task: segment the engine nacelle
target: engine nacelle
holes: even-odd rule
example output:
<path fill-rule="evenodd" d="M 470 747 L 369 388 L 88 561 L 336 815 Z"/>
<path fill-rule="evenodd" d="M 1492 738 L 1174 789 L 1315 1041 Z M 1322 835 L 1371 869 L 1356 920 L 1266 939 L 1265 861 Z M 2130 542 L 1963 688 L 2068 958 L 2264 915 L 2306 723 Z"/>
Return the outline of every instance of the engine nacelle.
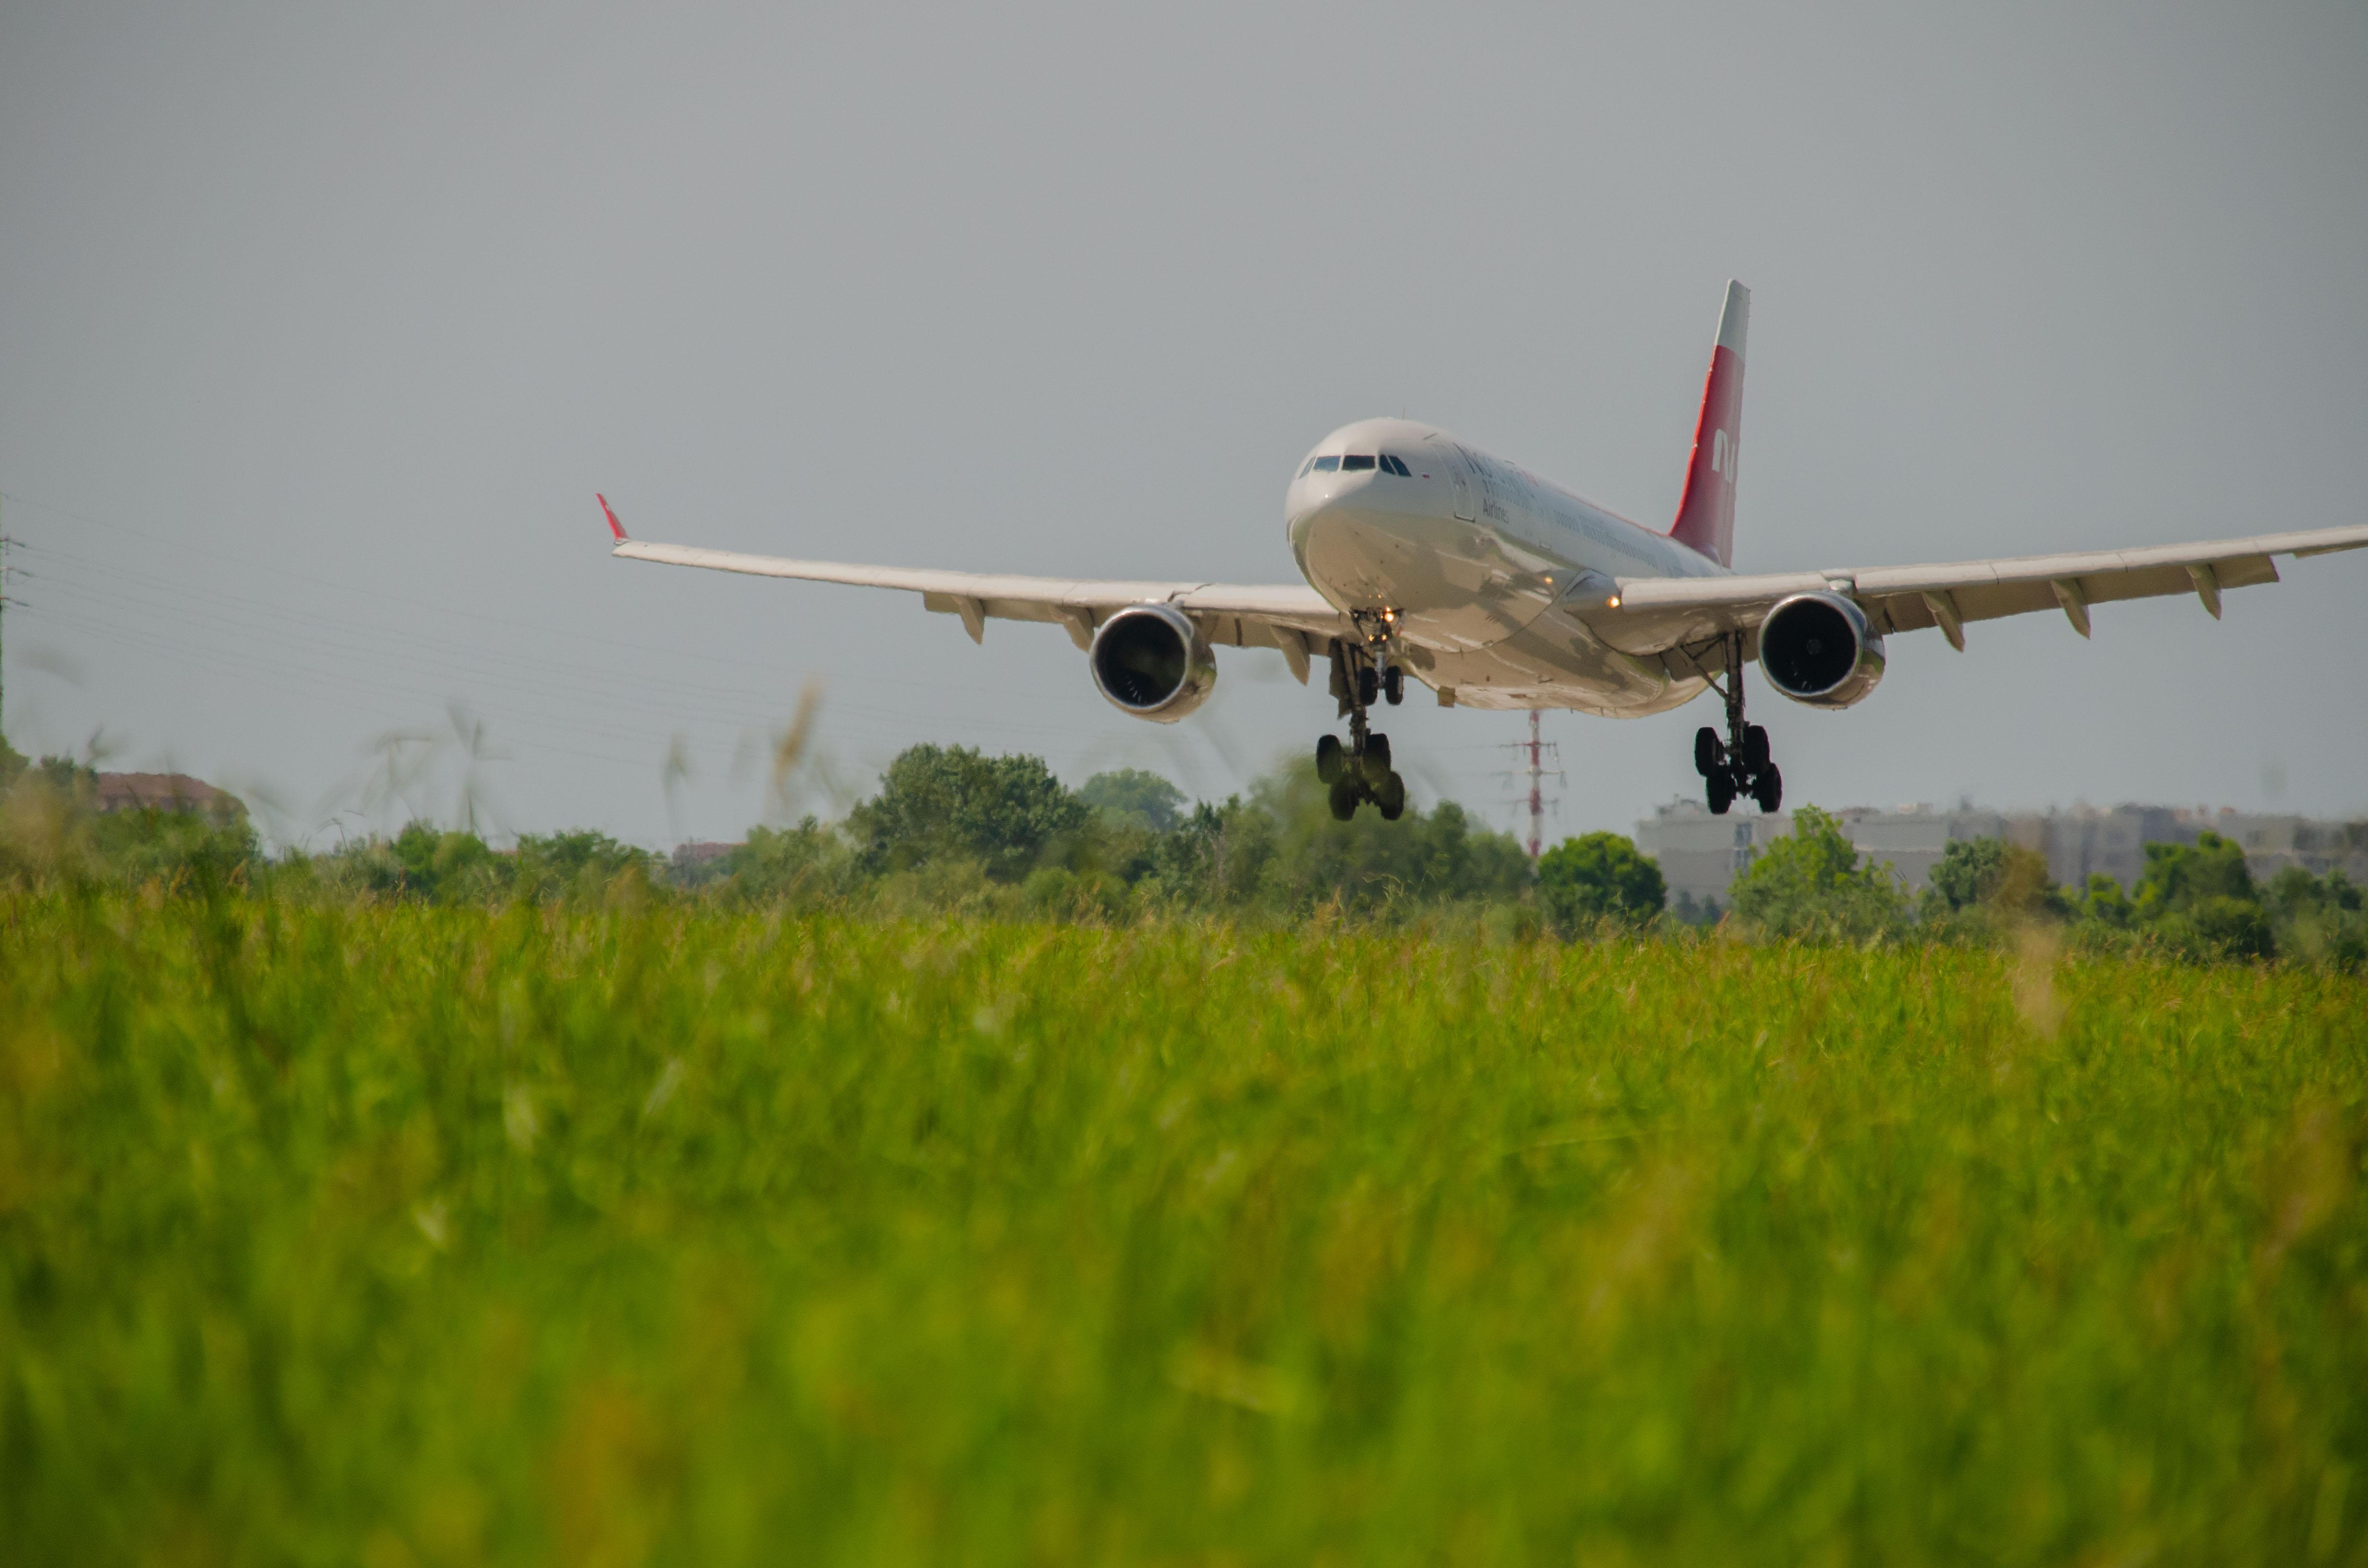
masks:
<path fill-rule="evenodd" d="M 1094 681 L 1104 697 L 1127 714 L 1158 722 L 1176 722 L 1201 706 L 1213 688 L 1217 671 L 1212 647 L 1184 613 L 1165 603 L 1147 603 L 1121 608 L 1101 623 L 1091 642 L 1088 656 Z"/>
<path fill-rule="evenodd" d="M 1839 709 L 1853 705 L 1873 691 L 1886 666 L 1883 642 L 1856 603 L 1834 592 L 1811 592 L 1794 595 L 1777 603 L 1763 619 L 1759 637 L 1759 660 L 1771 687 L 1790 699 L 1813 706 Z"/>

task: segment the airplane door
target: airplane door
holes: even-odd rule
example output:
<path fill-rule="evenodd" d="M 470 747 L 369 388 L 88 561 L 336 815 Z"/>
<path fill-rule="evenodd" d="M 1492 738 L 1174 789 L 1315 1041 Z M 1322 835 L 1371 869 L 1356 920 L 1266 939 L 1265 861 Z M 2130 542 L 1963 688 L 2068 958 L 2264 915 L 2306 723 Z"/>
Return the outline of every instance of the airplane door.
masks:
<path fill-rule="evenodd" d="M 1475 521 L 1479 515 L 1478 486 L 1470 463 L 1463 450 L 1453 444 L 1433 438 L 1434 460 L 1443 468 L 1451 479 L 1454 494 L 1454 514 L 1460 520 Z"/>

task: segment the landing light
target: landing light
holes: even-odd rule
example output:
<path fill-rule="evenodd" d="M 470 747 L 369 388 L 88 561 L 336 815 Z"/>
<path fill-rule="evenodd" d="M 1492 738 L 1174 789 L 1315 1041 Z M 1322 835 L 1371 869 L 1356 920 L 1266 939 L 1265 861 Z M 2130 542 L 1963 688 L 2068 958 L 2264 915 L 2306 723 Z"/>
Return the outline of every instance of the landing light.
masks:
<path fill-rule="evenodd" d="M 1609 597 L 1607 604 L 1608 608 L 1618 608 L 1622 603 L 1621 598 L 1617 594 Z"/>

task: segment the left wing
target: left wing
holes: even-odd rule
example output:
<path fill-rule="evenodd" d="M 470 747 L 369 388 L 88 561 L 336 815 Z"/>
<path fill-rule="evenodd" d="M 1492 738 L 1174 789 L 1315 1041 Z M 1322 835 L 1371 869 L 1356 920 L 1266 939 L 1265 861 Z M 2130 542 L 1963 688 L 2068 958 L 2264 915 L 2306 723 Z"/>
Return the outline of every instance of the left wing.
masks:
<path fill-rule="evenodd" d="M 768 576 L 918 592 L 926 610 L 959 615 L 973 642 L 982 641 L 986 619 L 1052 622 L 1063 626 L 1079 649 L 1089 647 L 1095 628 L 1110 613 L 1128 605 L 1164 601 L 1185 612 L 1212 644 L 1279 648 L 1302 684 L 1307 681 L 1310 659 L 1324 655 L 1330 639 L 1355 635 L 1341 613 L 1307 586 L 1070 579 L 804 561 L 631 540 L 603 496 L 599 502 L 616 540 L 611 554 L 622 558 Z"/>
<path fill-rule="evenodd" d="M 1754 642 L 1759 622 L 1777 601 L 1794 593 L 1832 591 L 1855 600 L 1882 633 L 1939 626 L 1953 646 L 1963 651 L 1964 622 L 2045 610 L 2060 610 L 2084 638 L 2090 633 L 2089 606 L 2098 602 L 2193 593 L 2216 619 L 2223 589 L 2278 581 L 2274 555 L 2307 557 L 2368 546 L 2368 525 L 2211 542 L 1927 565 L 1770 574 L 1615 580 L 1616 599 L 1587 613 L 1589 624 L 1624 653 L 1679 656 L 1739 631 Z"/>

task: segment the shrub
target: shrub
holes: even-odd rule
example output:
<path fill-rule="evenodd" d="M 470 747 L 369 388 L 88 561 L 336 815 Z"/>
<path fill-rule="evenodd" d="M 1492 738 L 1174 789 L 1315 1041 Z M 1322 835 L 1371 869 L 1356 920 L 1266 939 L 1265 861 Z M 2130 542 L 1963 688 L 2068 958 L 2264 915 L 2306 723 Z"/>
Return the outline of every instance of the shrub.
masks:
<path fill-rule="evenodd" d="M 1666 901 L 1666 885 L 1656 862 L 1638 852 L 1629 837 L 1608 832 L 1597 832 L 1567 839 L 1540 858 L 1536 869 L 1539 894 L 1548 917 L 1564 936 L 1577 935 L 1607 923 L 1631 927 L 1641 926 L 1660 915 Z"/>
<path fill-rule="evenodd" d="M 848 825 L 867 870 L 909 869 L 951 853 L 976 858 L 997 881 L 1017 881 L 1025 877 L 1055 837 L 1076 833 L 1087 821 L 1087 807 L 1053 776 L 1041 758 L 1026 756 L 986 757 L 973 748 L 926 744 L 910 747 L 891 762 L 877 795 L 855 808 Z"/>
<path fill-rule="evenodd" d="M 1735 882 L 1731 896 L 1736 915 L 1763 936 L 1809 941 L 1861 941 L 1893 933 L 1904 919 L 1907 903 L 1895 875 L 1887 867 L 1860 864 L 1860 857 L 1833 817 L 1811 805 L 1795 812 L 1793 833 L 1773 842 Z"/>
<path fill-rule="evenodd" d="M 1160 834 L 1173 830 L 1182 819 L 1186 799 L 1172 782 L 1148 770 L 1130 768 L 1098 773 L 1077 790 L 1077 801 L 1099 815 L 1116 824 Z"/>

